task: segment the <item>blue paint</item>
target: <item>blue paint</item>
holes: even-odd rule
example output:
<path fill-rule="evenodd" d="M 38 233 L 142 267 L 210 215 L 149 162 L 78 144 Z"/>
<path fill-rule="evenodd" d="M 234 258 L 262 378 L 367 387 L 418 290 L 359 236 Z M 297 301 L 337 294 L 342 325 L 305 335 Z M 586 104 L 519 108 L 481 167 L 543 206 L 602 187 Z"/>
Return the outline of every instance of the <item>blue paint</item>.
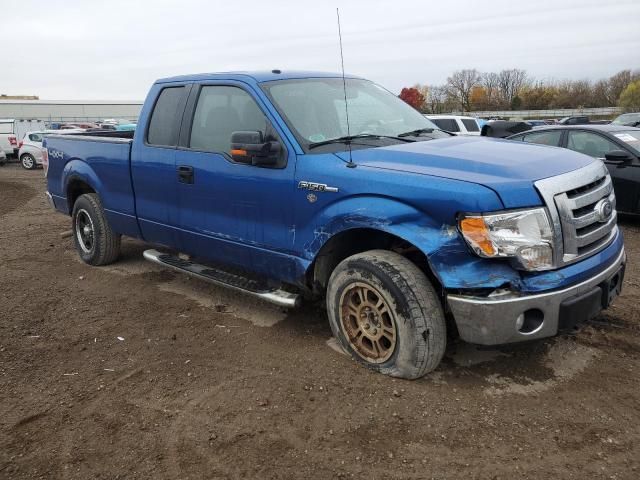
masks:
<path fill-rule="evenodd" d="M 509 261 L 482 259 L 472 254 L 456 229 L 456 216 L 462 212 L 484 212 L 543 205 L 532 182 L 581 168 L 594 160 L 568 150 L 485 138 L 457 137 L 352 151 L 356 168 L 347 168 L 348 152 L 305 154 L 294 135 L 260 87 L 261 82 L 298 78 L 336 77 L 336 74 L 305 72 L 235 73 L 191 75 L 159 80 L 150 88 L 132 142 L 78 141 L 70 136 L 44 139 L 49 155 L 48 187 L 57 209 L 69 215 L 67 199 L 69 182 L 78 178 L 90 185 L 102 199 L 110 223 L 116 231 L 183 251 L 202 258 L 234 264 L 285 282 L 303 285 L 306 273 L 327 241 L 333 236 L 354 229 L 366 228 L 387 232 L 411 243 L 424 253 L 432 270 L 446 289 L 457 290 L 509 287 L 528 293 L 561 288 L 593 276 L 618 254 L 623 245 L 621 235 L 605 250 L 585 260 L 559 270 L 540 273 L 526 273 L 513 269 Z M 199 84 L 222 84 L 240 87 L 253 97 L 273 126 L 287 151 L 286 166 L 274 170 L 235 163 L 224 155 L 192 151 L 184 148 L 148 146 L 144 141 L 148 119 L 161 89 L 168 86 L 186 86 L 195 92 Z M 308 191 L 297 187 L 300 181 L 322 182 L 339 190 L 335 192 L 316 192 L 314 202 L 308 201 Z M 180 164 L 194 167 L 194 184 L 178 183 L 176 169 Z M 179 122 L 183 112 L 176 112 Z"/>

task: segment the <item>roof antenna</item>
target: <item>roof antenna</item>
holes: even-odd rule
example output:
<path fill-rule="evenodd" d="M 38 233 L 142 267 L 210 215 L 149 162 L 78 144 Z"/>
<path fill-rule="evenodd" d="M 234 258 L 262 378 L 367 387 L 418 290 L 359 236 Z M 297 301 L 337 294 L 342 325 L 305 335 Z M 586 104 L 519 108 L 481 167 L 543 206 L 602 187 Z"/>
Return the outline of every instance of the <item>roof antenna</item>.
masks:
<path fill-rule="evenodd" d="M 339 8 L 336 8 L 337 19 L 338 25 L 339 41 L 341 60 L 342 75 L 344 96 L 345 104 L 346 122 L 347 126 L 347 136 L 350 137 L 350 128 L 348 108 L 345 76 L 343 51 L 340 21 Z M 349 154 L 349 160 L 347 163 L 347 167 L 351 168 L 355 168 L 356 166 L 352 159 L 352 155 L 351 140 L 349 140 L 345 143 L 347 143 Z"/>

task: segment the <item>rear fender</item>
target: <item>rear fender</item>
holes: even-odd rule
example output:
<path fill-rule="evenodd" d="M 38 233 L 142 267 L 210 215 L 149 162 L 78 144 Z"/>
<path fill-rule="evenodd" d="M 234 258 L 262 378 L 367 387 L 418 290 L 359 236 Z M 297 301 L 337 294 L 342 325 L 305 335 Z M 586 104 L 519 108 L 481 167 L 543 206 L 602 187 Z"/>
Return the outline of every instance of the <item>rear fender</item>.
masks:
<path fill-rule="evenodd" d="M 89 186 L 100 196 L 103 189 L 103 184 L 96 173 L 89 164 L 79 159 L 71 159 L 66 164 L 60 177 L 60 192 L 64 192 L 65 198 L 68 202 L 67 196 L 68 188 L 72 181 L 80 180 Z M 73 205 L 69 205 L 68 213 L 70 214 L 73 207 Z"/>

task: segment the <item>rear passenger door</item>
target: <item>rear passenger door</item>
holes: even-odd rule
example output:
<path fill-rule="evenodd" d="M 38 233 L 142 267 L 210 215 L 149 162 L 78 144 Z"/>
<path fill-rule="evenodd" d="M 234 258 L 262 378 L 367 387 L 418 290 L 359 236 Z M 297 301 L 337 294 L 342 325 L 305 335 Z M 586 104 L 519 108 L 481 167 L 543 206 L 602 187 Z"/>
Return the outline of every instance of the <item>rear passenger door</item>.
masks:
<path fill-rule="evenodd" d="M 295 154 L 262 102 L 250 88 L 241 82 L 218 82 L 196 86 L 189 101 L 190 118 L 181 138 L 181 145 L 177 151 L 175 165 L 177 172 L 191 172 L 191 181 L 184 181 L 175 176 L 177 192 L 178 218 L 177 227 L 180 231 L 180 246 L 183 251 L 212 260 L 231 264 L 285 280 L 293 271 L 292 249 L 294 236 L 292 200 L 294 184 Z M 239 131 L 261 131 L 265 139 L 277 140 L 283 148 L 281 160 L 274 166 L 258 166 L 234 161 L 230 154 L 232 133 Z"/>
<path fill-rule="evenodd" d="M 176 209 L 176 192 L 175 155 L 183 114 L 191 85 L 187 84 L 169 85 L 155 84 L 149 95 L 156 100 L 147 112 L 142 112 L 142 117 L 146 114 L 149 119 L 141 139 L 136 138 L 132 147 L 131 158 L 131 171 L 134 187 L 138 222 L 143 238 L 148 241 L 175 247 L 179 239 L 175 227 L 177 222 Z"/>

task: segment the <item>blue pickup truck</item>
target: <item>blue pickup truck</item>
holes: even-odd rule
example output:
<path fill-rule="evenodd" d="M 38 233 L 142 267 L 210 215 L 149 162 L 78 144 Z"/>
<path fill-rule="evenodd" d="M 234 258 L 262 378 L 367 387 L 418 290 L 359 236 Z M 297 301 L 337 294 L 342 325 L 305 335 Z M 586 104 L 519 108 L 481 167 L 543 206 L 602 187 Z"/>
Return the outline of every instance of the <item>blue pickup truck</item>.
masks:
<path fill-rule="evenodd" d="M 362 78 L 334 74 L 274 71 L 257 73 L 200 74 L 157 80 L 148 94 L 135 132 L 94 132 L 45 138 L 48 197 L 52 207 L 72 218 L 75 245 L 82 260 L 97 267 L 118 260 L 121 235 L 138 238 L 151 244 L 144 257 L 161 265 L 292 308 L 303 299 L 325 299 L 329 321 L 335 337 L 356 360 L 377 371 L 400 378 L 418 378 L 437 367 L 449 341 L 457 338 L 480 345 L 507 344 L 552 336 L 598 314 L 620 293 L 626 260 L 610 176 L 601 161 L 564 149 L 489 138 L 450 136 L 385 89 Z"/>

